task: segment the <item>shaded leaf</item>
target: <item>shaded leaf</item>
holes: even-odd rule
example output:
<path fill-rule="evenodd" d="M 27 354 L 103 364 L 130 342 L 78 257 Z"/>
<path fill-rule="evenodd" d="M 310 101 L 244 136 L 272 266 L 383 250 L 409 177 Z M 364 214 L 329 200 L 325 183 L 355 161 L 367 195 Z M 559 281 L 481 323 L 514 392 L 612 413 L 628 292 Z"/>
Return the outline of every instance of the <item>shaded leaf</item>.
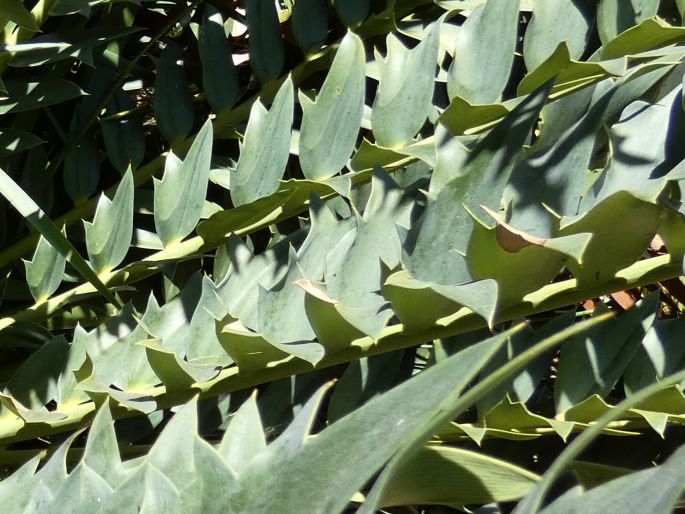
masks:
<path fill-rule="evenodd" d="M 604 396 L 612 389 L 630 363 L 644 336 L 654 320 L 656 307 L 658 303 L 658 294 L 653 294 L 620 318 L 609 322 L 580 337 L 579 341 L 564 347 L 561 352 L 558 376 L 554 389 L 557 412 L 562 413 L 575 406 L 595 393 Z"/>
<path fill-rule="evenodd" d="M 123 174 L 129 166 L 135 169 L 143 161 L 145 152 L 145 138 L 142 120 L 135 116 L 114 120 L 101 120 L 100 124 L 107 154 L 110 161 L 117 171 Z M 107 107 L 106 114 L 111 115 L 127 112 L 135 108 L 135 103 L 128 93 L 119 90 Z"/>
<path fill-rule="evenodd" d="M 255 76 L 261 83 L 265 83 L 279 76 L 284 64 L 284 49 L 278 15 L 275 3 L 269 0 L 247 0 L 245 4 L 246 12 L 246 21 L 250 38 L 249 53 L 251 67 Z"/>
<path fill-rule="evenodd" d="M 398 373 L 403 353 L 399 351 L 361 359 L 350 362 L 341 378 L 334 388 L 330 398 L 327 413 L 329 422 L 334 422 L 353 411 L 370 399 L 390 389 Z"/>
<path fill-rule="evenodd" d="M 231 53 L 231 46 L 226 36 L 224 28 L 224 21 L 221 14 L 210 4 L 205 4 L 202 22 L 200 26 L 198 41 L 198 47 L 202 64 L 203 82 L 204 91 L 208 101 L 214 111 L 219 113 L 233 105 L 238 95 L 239 87 L 237 73 L 234 66 Z"/>
<path fill-rule="evenodd" d="M 5 114 L 13 112 L 22 112 L 61 103 L 83 95 L 83 91 L 74 83 L 64 79 L 53 77 L 42 77 L 38 79 L 29 77 L 6 79 L 4 81 L 7 92 L 6 98 L 0 98 L 0 114 Z"/>
<path fill-rule="evenodd" d="M 165 139 L 172 144 L 188 136 L 192 129 L 194 121 L 194 112 L 191 94 L 186 79 L 183 62 L 184 57 L 181 49 L 176 42 L 170 41 L 155 64 L 157 69 L 155 83 L 155 93 L 153 99 L 153 106 L 158 128 Z"/>
<path fill-rule="evenodd" d="M 12 128 L 0 128 L 0 157 L 11 155 L 33 148 L 42 144 L 45 142 L 34 134 L 30 132 L 19 130 Z"/>
<path fill-rule="evenodd" d="M 98 146 L 94 136 L 86 136 L 77 147 L 70 152 L 66 157 L 63 172 L 63 180 L 66 191 L 72 200 L 77 204 L 84 202 L 97 188 L 100 178 L 101 171 Z"/>
<path fill-rule="evenodd" d="M 0 8 L 0 17 L 6 18 L 23 27 L 34 32 L 38 32 L 40 28 L 31 14 L 22 3 L 22 0 L 6 0 Z"/>
<path fill-rule="evenodd" d="M 359 25 L 368 15 L 370 4 L 369 0 L 332 0 L 337 13 L 342 22 L 349 27 L 353 28 Z"/>
<path fill-rule="evenodd" d="M 634 473 L 611 481 L 587 491 L 580 492 L 574 491 L 565 494 L 540 512 L 542 514 L 585 513 L 593 513 L 616 514 L 626 512 L 626 509 L 657 514 L 667 514 L 671 513 L 682 492 L 685 469 L 685 449 L 680 448 L 663 465 Z M 645 491 L 658 491 L 658 494 L 645 494 Z"/>
<path fill-rule="evenodd" d="M 314 52 L 320 48 L 325 42 L 328 30 L 328 24 L 326 4 L 325 0 L 300 0 L 294 4 L 292 15 L 292 27 L 294 36 L 298 44 L 305 54 L 309 54 Z"/>
<path fill-rule="evenodd" d="M 557 47 L 560 42 L 565 41 L 568 46 L 570 58 L 577 59 L 583 54 L 590 35 L 591 23 L 589 10 L 590 4 L 582 0 L 578 2 L 563 0 L 532 0 L 533 14 L 525 34 L 523 50 L 524 59 L 528 70 L 533 70 L 545 61 L 550 54 L 552 49 Z"/>
<path fill-rule="evenodd" d="M 652 16 L 656 15 L 659 5 L 659 0 L 600 0 L 597 9 L 597 20 L 598 30 L 602 44 L 606 44 L 631 27 Z"/>
<path fill-rule="evenodd" d="M 547 84 L 516 107 L 508 117 L 483 139 L 469 156 L 458 176 L 443 186 L 435 199 L 430 200 L 421 220 L 411 228 L 408 244 L 404 245 L 410 255 L 403 261 L 414 278 L 444 284 L 458 284 L 471 280 L 464 256 L 466 252 L 471 232 L 471 222 L 466 208 L 473 209 L 478 205 L 488 205 L 498 210 L 506 181 L 517 161 L 522 143 L 526 140 L 552 85 Z"/>
<path fill-rule="evenodd" d="M 438 504 L 458 508 L 464 505 L 511 501 L 523 497 L 538 479 L 536 475 L 502 460 L 495 459 L 486 455 L 457 448 L 434 446 L 427 446 L 416 453 L 402 464 L 394 473 L 385 489 L 380 504 L 385 507 L 390 506 L 425 504 Z"/>

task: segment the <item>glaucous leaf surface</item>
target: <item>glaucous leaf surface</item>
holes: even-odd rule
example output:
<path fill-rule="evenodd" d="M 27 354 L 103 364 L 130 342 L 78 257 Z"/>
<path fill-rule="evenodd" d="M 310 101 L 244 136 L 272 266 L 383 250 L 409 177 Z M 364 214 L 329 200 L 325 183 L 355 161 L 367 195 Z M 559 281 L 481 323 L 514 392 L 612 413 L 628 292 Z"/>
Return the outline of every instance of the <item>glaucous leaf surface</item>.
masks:
<path fill-rule="evenodd" d="M 474 9 L 457 33 L 454 52 L 455 56 L 449 71 L 447 84 L 450 98 L 458 96 L 473 104 L 484 104 L 500 101 L 502 93 L 511 73 L 518 28 L 519 0 L 488 0 Z"/>
<path fill-rule="evenodd" d="M 155 180 L 154 211 L 155 227 L 160 238 L 166 246 L 179 241 L 188 235 L 198 224 L 206 195 L 210 165 L 213 133 L 211 121 L 207 120 L 197 135 L 186 156 L 182 161 L 171 152 L 166 160 L 164 176 L 161 180 Z"/>
<path fill-rule="evenodd" d="M 305 177 L 311 180 L 320 180 L 336 175 L 347 162 L 354 149 L 362 117 L 364 103 L 365 83 L 364 70 L 365 54 L 362 40 L 352 32 L 348 32 L 342 41 L 326 78 L 314 101 L 300 91 L 298 97 L 303 113 L 299 144 L 299 159 Z"/>

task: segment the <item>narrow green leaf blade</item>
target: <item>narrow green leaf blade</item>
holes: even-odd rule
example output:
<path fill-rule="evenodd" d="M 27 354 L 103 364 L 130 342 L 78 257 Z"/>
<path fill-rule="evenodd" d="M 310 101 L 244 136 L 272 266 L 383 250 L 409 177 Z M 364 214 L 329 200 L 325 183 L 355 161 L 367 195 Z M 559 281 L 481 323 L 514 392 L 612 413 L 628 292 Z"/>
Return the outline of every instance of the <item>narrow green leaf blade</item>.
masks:
<path fill-rule="evenodd" d="M 270 0 L 246 0 L 245 4 L 246 12 L 246 20 L 249 36 L 249 51 L 251 67 L 257 79 L 263 84 L 278 77 L 283 67 L 285 55 L 278 15 L 275 3 Z"/>
<path fill-rule="evenodd" d="M 67 101 L 85 94 L 83 90 L 73 83 L 65 79 L 53 77 L 24 77 L 20 78 L 5 79 L 4 83 L 7 91 L 6 98 L 0 99 L 0 115 L 15 112 L 22 112 L 45 107 Z"/>
<path fill-rule="evenodd" d="M 326 4 L 326 0 L 298 0 L 293 7 L 292 20 L 292 26 L 293 34 L 298 44 L 305 54 L 309 54 L 314 52 L 320 48 L 325 42 L 328 30 L 328 24 Z"/>
<path fill-rule="evenodd" d="M 153 99 L 153 107 L 158 127 L 163 137 L 172 144 L 188 136 L 191 132 L 194 120 L 194 114 L 192 98 L 186 79 L 183 63 L 184 55 L 177 43 L 170 41 L 156 62 L 157 70 L 155 84 L 155 93 Z"/>
<path fill-rule="evenodd" d="M 0 128 L 0 157 L 11 155 L 33 148 L 44 143 L 44 141 L 32 133 L 12 128 Z"/>
<path fill-rule="evenodd" d="M 221 14 L 210 4 L 206 3 L 198 38 L 198 46 L 202 68 L 202 81 L 206 97 L 213 110 L 217 113 L 229 108 L 233 105 L 238 95 L 239 86 L 237 73 L 232 59 L 230 43 L 226 36 L 224 28 L 224 21 Z"/>

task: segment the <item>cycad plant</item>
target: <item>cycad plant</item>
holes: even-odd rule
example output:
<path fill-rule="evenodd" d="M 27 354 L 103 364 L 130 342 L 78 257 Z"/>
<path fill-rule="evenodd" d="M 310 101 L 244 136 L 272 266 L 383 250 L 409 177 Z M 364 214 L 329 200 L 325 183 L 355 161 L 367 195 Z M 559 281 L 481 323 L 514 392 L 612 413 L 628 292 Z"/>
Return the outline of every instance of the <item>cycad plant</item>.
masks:
<path fill-rule="evenodd" d="M 671 513 L 685 491 L 684 364 L 685 145 L 683 0 L 366 0 L 345 1 L 4 0 L 0 5 L 0 161 L 1 293 L 0 496 L 3 512 L 325 513 L 356 512 Z"/>

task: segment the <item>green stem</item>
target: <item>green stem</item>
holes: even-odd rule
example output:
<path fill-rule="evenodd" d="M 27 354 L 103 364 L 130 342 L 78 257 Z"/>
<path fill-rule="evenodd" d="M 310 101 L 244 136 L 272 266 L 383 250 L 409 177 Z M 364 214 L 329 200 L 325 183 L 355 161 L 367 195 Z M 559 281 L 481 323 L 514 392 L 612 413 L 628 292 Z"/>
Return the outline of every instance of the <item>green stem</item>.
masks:
<path fill-rule="evenodd" d="M 515 512 L 523 514 L 536 514 L 541 507 L 547 493 L 553 484 L 570 464 L 577 459 L 596 437 L 600 435 L 606 426 L 615 421 L 626 411 L 639 405 L 668 387 L 676 384 L 685 379 L 685 371 L 680 371 L 644 388 L 627 398 L 597 419 L 592 426 L 577 437 L 554 461 L 541 480 L 527 497 L 520 503 Z"/>
<path fill-rule="evenodd" d="M 624 418 L 626 419 L 618 419 L 610 423 L 605 428 L 605 433 L 624 436 L 629 434 L 637 435 L 646 429 L 652 431 L 651 425 L 645 419 Z M 516 435 L 530 436 L 531 440 L 538 437 L 549 436 L 559 437 L 559 433 L 553 428 L 548 425 L 540 425 L 538 426 L 528 426 L 524 429 L 516 429 Z M 465 433 L 451 433 L 447 434 L 437 434 L 433 441 L 439 443 L 460 442 L 472 442 L 473 440 L 470 436 Z M 458 424 L 480 430 L 487 429 L 482 439 L 499 439 L 501 436 L 488 434 L 487 428 L 481 423 L 476 424 L 470 423 Z M 592 425 L 580 423 L 573 429 L 579 431 L 584 431 Z"/>
<path fill-rule="evenodd" d="M 245 223 L 222 227 L 222 235 L 207 241 L 199 236 L 174 244 L 139 261 L 134 262 L 118 270 L 114 270 L 100 277 L 103 283 L 112 288 L 128 286 L 160 272 L 159 262 L 172 260 L 200 258 L 225 242 L 231 233 L 240 236 L 249 234 L 302 213 L 309 207 L 308 195 L 304 195 L 303 201 L 286 202 L 277 218 L 267 214 L 259 221 L 250 220 Z M 49 299 L 4 315 L 0 320 L 0 331 L 19 321 L 39 322 L 46 320 L 71 304 L 92 294 L 95 289 L 88 283 L 84 283 Z M 351 177 L 353 185 L 366 184 L 371 178 L 370 172 L 362 171 Z M 386 171 L 390 173 L 400 168 L 414 158 L 406 158 L 386 167 Z M 333 192 L 327 196 L 323 193 L 319 196 L 323 199 L 333 196 Z M 249 205 L 244 208 L 250 210 Z"/>
<path fill-rule="evenodd" d="M 580 288 L 576 279 L 551 284 L 525 297 L 522 303 L 504 310 L 500 316 L 500 322 L 508 321 L 574 304 L 589 298 L 605 295 L 622 289 L 639 287 L 678 276 L 682 273 L 680 263 L 673 262 L 669 254 L 637 262 L 617 273 L 615 278 L 606 282 Z M 436 339 L 457 335 L 486 326 L 486 322 L 481 316 L 466 308 L 461 308 L 452 315 L 438 320 L 433 327 L 419 332 L 407 332 L 401 324 L 393 325 L 384 329 L 380 337 L 375 341 L 367 337 L 356 341 L 355 345 L 325 357 L 315 368 L 318 369 L 339 365 L 358 359 L 414 346 Z M 203 398 L 209 398 L 249 388 L 276 380 L 311 371 L 315 369 L 310 363 L 292 358 L 255 373 L 240 374 L 235 366 L 223 370 L 214 378 L 208 381 L 194 384 L 187 390 L 176 392 L 167 392 L 164 386 L 153 387 L 148 393 L 156 400 L 158 410 L 182 404 L 198 393 Z M 97 405 L 93 402 L 87 402 L 73 408 L 64 418 L 50 423 L 25 424 L 20 418 L 8 419 L 0 425 L 0 446 L 83 427 L 94 414 Z M 141 415 L 137 411 L 123 405 L 113 404 L 113 416 L 118 419 Z"/>

